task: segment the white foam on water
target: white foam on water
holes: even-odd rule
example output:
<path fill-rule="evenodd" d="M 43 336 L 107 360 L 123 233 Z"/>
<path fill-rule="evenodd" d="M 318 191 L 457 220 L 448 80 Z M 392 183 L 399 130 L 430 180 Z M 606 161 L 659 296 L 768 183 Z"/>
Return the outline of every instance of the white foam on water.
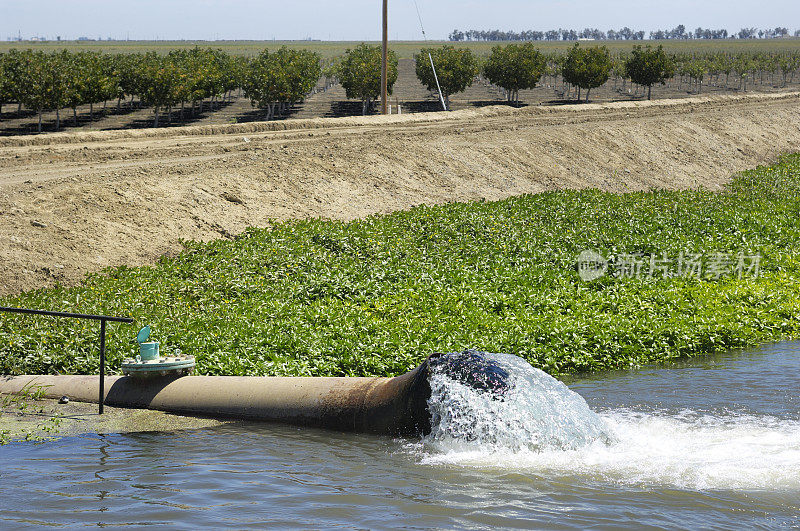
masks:
<path fill-rule="evenodd" d="M 438 466 L 458 466 L 506 471 L 558 478 L 580 476 L 586 479 L 645 486 L 662 486 L 699 490 L 800 490 L 800 422 L 772 417 L 729 414 L 717 416 L 685 411 L 678 414 L 637 412 L 623 409 L 595 414 L 581 397 L 556 380 L 533 368 L 519 358 L 502 356 L 495 359 L 512 374 L 513 388 L 502 401 L 439 374 L 431 375 L 432 396 L 429 404 L 433 419 L 433 431 L 414 451 L 421 453 L 422 464 Z"/>
<path fill-rule="evenodd" d="M 562 383 L 517 357 L 504 354 L 485 355 L 508 372 L 510 389 L 500 398 L 488 391 L 480 391 L 452 379 L 442 371 L 434 367 L 429 378 L 432 393 L 428 403 L 433 431 L 425 440 L 429 445 L 450 448 L 460 445 L 475 443 L 513 450 L 574 449 L 598 440 L 608 440 L 611 436 L 607 426 L 588 406 L 583 398 Z"/>

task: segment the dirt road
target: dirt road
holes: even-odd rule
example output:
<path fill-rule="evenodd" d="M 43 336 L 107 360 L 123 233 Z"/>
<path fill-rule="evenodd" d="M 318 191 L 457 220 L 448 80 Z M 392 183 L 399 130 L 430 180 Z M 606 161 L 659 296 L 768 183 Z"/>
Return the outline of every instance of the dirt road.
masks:
<path fill-rule="evenodd" d="M 616 192 L 653 188 L 720 188 L 734 172 L 772 161 L 782 152 L 800 151 L 800 93 L 792 93 L 514 109 L 506 107 L 384 117 L 361 117 L 195 127 L 79 133 L 0 138 L 0 295 L 81 279 L 84 274 L 112 265 L 152 263 L 158 256 L 180 250 L 179 240 L 231 237 L 249 226 L 264 226 L 272 219 L 312 217 L 351 219 L 427 203 L 502 198 L 523 193 L 563 188 L 593 187 Z"/>

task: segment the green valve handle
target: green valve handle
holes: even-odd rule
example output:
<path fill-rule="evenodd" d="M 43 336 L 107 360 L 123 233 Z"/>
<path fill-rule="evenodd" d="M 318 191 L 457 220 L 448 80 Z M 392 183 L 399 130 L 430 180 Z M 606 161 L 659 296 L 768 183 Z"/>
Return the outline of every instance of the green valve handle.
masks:
<path fill-rule="evenodd" d="M 147 342 L 150 336 L 151 332 L 151 327 L 148 325 L 140 329 L 136 337 L 136 340 L 139 344 Z"/>

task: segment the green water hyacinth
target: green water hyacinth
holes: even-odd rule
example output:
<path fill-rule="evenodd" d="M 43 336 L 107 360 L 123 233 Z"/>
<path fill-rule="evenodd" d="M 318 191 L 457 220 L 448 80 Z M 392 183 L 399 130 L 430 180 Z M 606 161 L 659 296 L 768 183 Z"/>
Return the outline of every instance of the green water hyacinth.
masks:
<path fill-rule="evenodd" d="M 497 201 L 415 207 L 411 210 L 349 222 L 314 220 L 273 223 L 272 228 L 250 229 L 232 241 L 186 242 L 184 252 L 149 267 L 120 267 L 89 276 L 79 286 L 44 289 L 0 300 L 2 305 L 133 317 L 159 331 L 166 354 L 195 354 L 199 374 L 319 376 L 397 375 L 419 364 L 429 353 L 462 351 L 471 348 L 518 355 L 551 374 L 626 368 L 797 336 L 800 325 L 800 155 L 790 155 L 773 165 L 738 174 L 724 191 L 658 191 L 616 194 L 593 190 L 549 192 Z M 98 369 L 97 329 L 87 323 L 8 315 L 0 317 L 0 373 L 96 373 Z M 605 257 L 729 253 L 761 256 L 759 275 L 664 278 L 660 276 L 630 278 L 608 274 L 587 282 L 580 277 L 576 257 L 589 248 Z M 108 352 L 110 371 L 118 371 L 122 360 L 135 354 L 131 340 L 138 328 L 109 325 Z"/>

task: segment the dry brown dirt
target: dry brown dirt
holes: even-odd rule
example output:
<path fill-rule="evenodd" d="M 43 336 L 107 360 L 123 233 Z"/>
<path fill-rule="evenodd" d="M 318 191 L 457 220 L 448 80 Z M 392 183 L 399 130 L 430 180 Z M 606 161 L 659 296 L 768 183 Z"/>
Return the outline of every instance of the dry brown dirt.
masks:
<path fill-rule="evenodd" d="M 783 152 L 800 151 L 800 92 L 547 107 L 499 107 L 384 117 L 357 117 L 193 127 L 74 133 L 0 138 L 0 294 L 11 294 L 60 282 L 72 283 L 107 266 L 149 264 L 161 255 L 181 250 L 180 239 L 209 239 L 233 236 L 249 226 L 266 226 L 271 219 L 318 217 L 347 220 L 419 205 L 480 199 L 494 200 L 520 194 L 556 189 L 592 187 L 617 192 L 655 188 L 682 189 L 700 187 L 719 190 L 734 172 L 772 161 Z"/>

